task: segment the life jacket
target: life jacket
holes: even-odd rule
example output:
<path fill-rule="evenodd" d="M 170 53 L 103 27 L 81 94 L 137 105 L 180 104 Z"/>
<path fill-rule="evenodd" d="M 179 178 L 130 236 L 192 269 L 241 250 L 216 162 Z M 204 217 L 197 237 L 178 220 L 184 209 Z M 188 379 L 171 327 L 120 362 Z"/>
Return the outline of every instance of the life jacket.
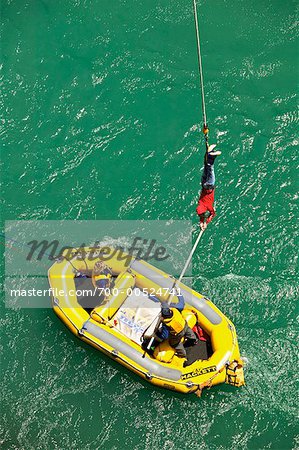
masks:
<path fill-rule="evenodd" d="M 110 286 L 112 275 L 111 269 L 110 271 L 108 268 L 106 268 L 99 274 L 94 276 L 94 280 L 96 285 L 98 285 L 101 280 L 102 280 L 106 281 L 106 285 Z"/>
<path fill-rule="evenodd" d="M 183 331 L 184 328 L 186 324 L 186 321 L 178 310 L 174 308 L 171 308 L 172 313 L 173 313 L 172 317 L 168 318 L 164 318 L 163 321 L 167 327 L 168 327 L 171 334 L 175 335 Z"/>

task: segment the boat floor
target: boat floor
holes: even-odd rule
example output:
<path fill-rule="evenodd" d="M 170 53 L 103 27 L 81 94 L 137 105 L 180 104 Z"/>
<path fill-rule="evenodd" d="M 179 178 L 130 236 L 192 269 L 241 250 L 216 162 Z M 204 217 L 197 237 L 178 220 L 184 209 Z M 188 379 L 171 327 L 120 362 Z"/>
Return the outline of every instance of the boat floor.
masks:
<path fill-rule="evenodd" d="M 200 339 L 196 345 L 188 346 L 186 344 L 185 348 L 187 355 L 187 360 L 184 365 L 185 367 L 190 365 L 194 363 L 195 361 L 200 360 L 207 360 L 212 355 L 213 351 L 212 351 L 210 343 L 207 341 L 202 341 Z"/>
<path fill-rule="evenodd" d="M 81 296 L 77 295 L 78 304 L 89 313 L 96 307 L 100 305 L 102 301 L 92 282 L 91 275 L 86 277 L 75 277 L 74 279 L 76 290 L 77 292 L 84 291 L 84 295 Z M 88 296 L 86 294 L 88 290 Z"/>
<path fill-rule="evenodd" d="M 83 308 L 90 314 L 93 309 L 101 304 L 102 300 L 94 288 L 90 273 L 90 276 L 84 277 L 76 277 L 74 278 L 76 290 L 79 291 L 85 291 L 84 293 L 85 295 L 88 291 L 88 295 L 78 296 L 77 297 L 78 302 L 82 308 Z M 185 347 L 187 355 L 187 361 L 185 362 L 185 366 L 188 366 L 198 360 L 207 360 L 211 356 L 213 352 L 209 341 L 203 341 L 199 340 L 196 345 L 188 346 L 188 343 Z"/>

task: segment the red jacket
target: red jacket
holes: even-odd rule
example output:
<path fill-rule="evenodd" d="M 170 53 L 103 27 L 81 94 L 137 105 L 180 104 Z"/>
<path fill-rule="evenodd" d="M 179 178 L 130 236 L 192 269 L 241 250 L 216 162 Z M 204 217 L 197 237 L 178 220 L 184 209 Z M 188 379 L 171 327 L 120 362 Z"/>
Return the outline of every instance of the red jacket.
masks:
<path fill-rule="evenodd" d="M 214 218 L 215 214 L 216 214 L 213 206 L 214 202 L 214 189 L 210 189 L 208 190 L 203 188 L 201 192 L 200 197 L 198 201 L 198 205 L 196 211 L 199 216 L 203 214 L 207 211 L 211 212 L 210 213 L 210 216 L 207 218 L 206 223 L 208 224 Z M 204 216 L 200 217 L 200 222 L 204 222 Z"/>

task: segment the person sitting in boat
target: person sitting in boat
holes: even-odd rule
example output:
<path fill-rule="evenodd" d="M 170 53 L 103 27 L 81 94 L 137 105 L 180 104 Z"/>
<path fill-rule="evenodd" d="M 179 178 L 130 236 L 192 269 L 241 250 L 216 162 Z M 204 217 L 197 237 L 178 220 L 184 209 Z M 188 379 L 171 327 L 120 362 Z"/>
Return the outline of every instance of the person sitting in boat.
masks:
<path fill-rule="evenodd" d="M 202 187 L 201 193 L 198 201 L 198 205 L 196 210 L 198 215 L 200 218 L 200 226 L 202 230 L 206 230 L 207 226 L 215 216 L 214 202 L 215 184 L 215 179 L 214 164 L 215 158 L 221 154 L 220 150 L 215 150 L 216 144 L 208 145 L 205 155 L 204 162 L 204 166 L 201 183 Z"/>
<path fill-rule="evenodd" d="M 197 337 L 191 328 L 187 324 L 181 313 L 175 308 L 170 308 L 169 305 L 164 303 L 162 306 L 161 314 L 162 316 L 162 323 L 167 327 L 169 334 L 169 343 L 176 351 L 176 355 L 183 358 L 186 358 L 186 351 L 183 344 L 185 339 L 187 339 L 195 345 L 197 341 Z"/>
<path fill-rule="evenodd" d="M 100 293 L 100 295 L 105 297 L 109 295 L 109 292 L 108 292 L 111 288 L 112 284 L 112 280 L 113 274 L 111 268 L 106 265 L 103 261 L 97 261 L 95 264 L 93 271 L 92 278 L 94 286 L 99 289 Z"/>
<path fill-rule="evenodd" d="M 173 299 L 175 300 L 169 304 L 170 309 L 171 308 L 175 308 L 181 313 L 183 310 L 185 306 L 185 301 L 183 296 L 176 291 L 177 296 Z M 156 333 L 155 337 L 158 342 L 161 342 L 169 338 L 169 332 L 167 326 L 162 322 L 159 328 Z M 161 303 L 159 299 L 153 295 L 149 295 L 150 299 L 157 303 Z"/>

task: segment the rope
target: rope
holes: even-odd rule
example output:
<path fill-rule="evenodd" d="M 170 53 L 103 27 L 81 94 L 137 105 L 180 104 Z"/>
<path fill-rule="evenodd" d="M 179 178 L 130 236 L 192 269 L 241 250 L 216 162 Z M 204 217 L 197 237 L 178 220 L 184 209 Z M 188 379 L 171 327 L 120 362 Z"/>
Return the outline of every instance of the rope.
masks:
<path fill-rule="evenodd" d="M 178 280 L 175 281 L 173 289 L 174 291 L 176 287 L 182 280 L 189 265 L 193 255 L 200 241 L 202 236 L 203 236 L 204 230 L 201 230 L 188 257 L 188 259 L 187 259 L 184 267 Z M 168 302 L 166 303 L 170 304 L 172 299 L 174 296 L 174 292 L 173 292 L 168 300 Z"/>
<path fill-rule="evenodd" d="M 193 255 L 200 241 L 202 236 L 203 236 L 204 230 L 201 230 L 191 251 L 187 259 L 183 269 L 180 276 L 178 280 L 175 280 L 172 290 L 172 293 L 167 302 L 170 306 L 172 298 L 175 296 L 175 291 L 177 284 L 181 282 L 189 265 Z M 160 318 L 156 327 L 156 329 L 149 342 L 146 348 L 142 357 L 144 358 L 146 354 L 147 350 L 149 350 L 151 347 L 155 338 L 155 333 L 159 326 L 161 322 L 161 315 Z"/>
<path fill-rule="evenodd" d="M 195 21 L 196 36 L 197 46 L 197 52 L 199 69 L 200 79 L 200 83 L 201 95 L 202 103 L 203 125 L 203 132 L 205 136 L 206 144 L 208 144 L 208 132 L 207 117 L 206 113 L 205 96 L 204 85 L 203 70 L 202 63 L 201 48 L 200 37 L 198 20 L 197 7 L 196 0 L 193 0 L 194 17 Z"/>

